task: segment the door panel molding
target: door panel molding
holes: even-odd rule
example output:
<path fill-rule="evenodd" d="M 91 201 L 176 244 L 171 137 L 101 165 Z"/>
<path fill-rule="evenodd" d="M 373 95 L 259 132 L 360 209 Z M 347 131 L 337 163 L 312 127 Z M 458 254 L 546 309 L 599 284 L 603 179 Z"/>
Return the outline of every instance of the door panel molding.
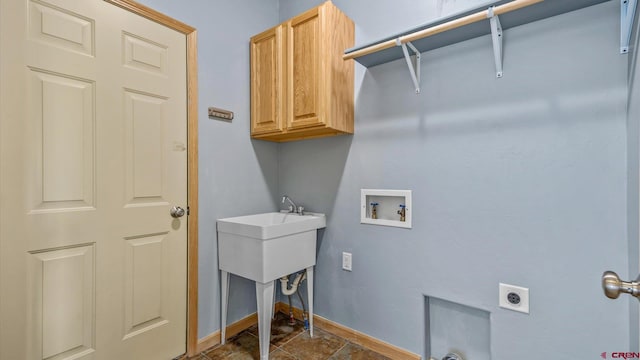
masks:
<path fill-rule="evenodd" d="M 181 33 L 185 34 L 187 49 L 187 89 L 188 157 L 188 199 L 189 213 L 188 220 L 187 267 L 188 276 L 187 283 L 188 290 L 187 299 L 187 356 L 197 355 L 198 301 L 198 168 L 198 115 L 197 110 L 198 104 L 197 59 L 197 29 L 132 0 L 103 0 L 109 3 L 156 22 Z"/>
<path fill-rule="evenodd" d="M 32 135 L 37 138 L 36 145 L 30 158 L 37 166 L 30 170 L 31 185 L 36 196 L 31 201 L 30 213 L 58 211 L 83 210 L 94 210 L 95 178 L 94 153 L 95 133 L 95 86 L 93 81 L 35 68 L 29 68 L 29 78 L 28 93 L 33 103 L 37 105 L 28 118 Z"/>
<path fill-rule="evenodd" d="M 95 23 L 93 20 L 71 12 L 40 1 L 32 0 L 29 4 L 29 38 L 60 48 L 93 57 L 95 54 L 94 42 L 95 28 Z"/>
<path fill-rule="evenodd" d="M 125 319 L 124 340 L 164 325 L 168 324 L 166 313 L 166 304 L 162 303 L 162 292 L 165 287 L 165 282 L 162 263 L 167 257 L 163 255 L 166 233 L 154 234 L 125 238 Z M 137 288 L 134 284 L 138 284 Z"/>
<path fill-rule="evenodd" d="M 30 253 L 28 260 L 29 304 L 35 325 L 30 329 L 29 334 L 37 345 L 39 353 L 31 355 L 38 358 L 53 358 L 72 357 L 76 359 L 86 358 L 95 351 L 95 320 L 93 316 L 95 309 L 95 264 L 94 243 L 64 248 L 52 249 Z M 64 287 L 63 291 L 58 291 L 61 283 Z"/>

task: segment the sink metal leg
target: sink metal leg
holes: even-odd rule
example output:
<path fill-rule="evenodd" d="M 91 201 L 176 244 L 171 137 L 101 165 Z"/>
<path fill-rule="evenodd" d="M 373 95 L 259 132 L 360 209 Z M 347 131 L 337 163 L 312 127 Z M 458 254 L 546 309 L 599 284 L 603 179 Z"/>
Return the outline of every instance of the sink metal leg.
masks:
<path fill-rule="evenodd" d="M 272 319 L 275 319 L 276 315 L 276 305 L 277 287 L 277 281 L 278 280 L 274 281 L 273 301 L 272 314 Z"/>
<path fill-rule="evenodd" d="M 221 326 L 220 330 L 221 334 L 221 344 L 225 345 L 226 339 L 226 330 L 227 318 L 228 300 L 229 280 L 230 276 L 229 272 L 223 271 L 221 269 Z"/>
<path fill-rule="evenodd" d="M 313 333 L 314 329 L 313 324 L 314 315 L 313 310 L 313 297 L 314 275 L 314 267 L 312 266 L 306 269 L 307 275 L 307 291 L 308 297 L 309 325 L 310 337 L 313 337 Z"/>
<path fill-rule="evenodd" d="M 261 360 L 268 360 L 269 356 L 270 340 L 270 331 L 273 308 L 274 285 L 274 281 L 263 283 L 256 282 L 257 311 L 258 313 L 258 329 L 259 337 L 260 357 Z"/>

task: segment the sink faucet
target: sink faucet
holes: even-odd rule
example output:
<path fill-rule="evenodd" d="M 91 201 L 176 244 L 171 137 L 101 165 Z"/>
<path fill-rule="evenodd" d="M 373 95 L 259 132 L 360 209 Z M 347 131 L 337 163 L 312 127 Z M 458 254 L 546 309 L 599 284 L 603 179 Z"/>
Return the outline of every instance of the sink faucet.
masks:
<path fill-rule="evenodd" d="M 289 207 L 289 212 L 292 213 L 296 213 L 300 215 L 304 215 L 304 208 L 301 206 L 297 206 L 292 200 L 289 196 L 285 195 L 282 198 L 282 204 L 284 204 L 286 200 L 287 201 L 291 204 Z"/>

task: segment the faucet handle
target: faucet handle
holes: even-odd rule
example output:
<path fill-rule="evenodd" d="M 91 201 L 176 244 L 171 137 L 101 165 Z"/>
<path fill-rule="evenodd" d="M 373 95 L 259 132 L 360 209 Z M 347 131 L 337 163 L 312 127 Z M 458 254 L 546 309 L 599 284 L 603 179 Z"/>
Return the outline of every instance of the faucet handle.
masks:
<path fill-rule="evenodd" d="M 300 206 L 298 206 L 298 214 L 300 215 L 304 215 L 304 207 Z"/>

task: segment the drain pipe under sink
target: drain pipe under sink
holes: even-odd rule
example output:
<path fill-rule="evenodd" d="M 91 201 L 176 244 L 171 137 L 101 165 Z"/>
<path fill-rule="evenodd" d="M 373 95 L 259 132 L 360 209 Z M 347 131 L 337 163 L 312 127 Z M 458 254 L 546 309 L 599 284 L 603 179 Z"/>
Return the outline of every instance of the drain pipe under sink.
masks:
<path fill-rule="evenodd" d="M 299 273 L 297 273 L 292 284 L 290 289 L 288 285 L 290 275 L 284 276 L 280 278 L 281 284 L 281 291 L 283 295 L 287 295 L 289 304 L 289 325 L 295 325 L 295 321 L 293 313 L 293 309 L 291 301 L 291 295 L 297 292 L 302 304 L 303 310 L 304 327 L 306 331 L 308 328 L 308 324 L 307 315 L 304 303 L 300 294 L 297 290 L 301 282 L 306 279 L 306 270 Z"/>
<path fill-rule="evenodd" d="M 306 271 L 297 274 L 291 286 L 291 288 L 288 287 L 289 277 L 290 276 L 284 276 L 280 278 L 282 294 L 285 295 L 289 296 L 294 294 L 297 290 L 300 283 L 300 282 L 306 278 Z"/>

